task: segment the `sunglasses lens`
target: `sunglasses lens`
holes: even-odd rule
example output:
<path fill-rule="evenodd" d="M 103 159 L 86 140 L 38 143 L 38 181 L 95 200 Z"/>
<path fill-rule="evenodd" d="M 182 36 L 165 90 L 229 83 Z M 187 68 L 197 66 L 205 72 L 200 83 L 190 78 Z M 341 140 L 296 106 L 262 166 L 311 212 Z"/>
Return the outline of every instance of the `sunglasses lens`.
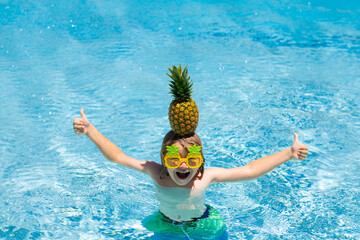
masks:
<path fill-rule="evenodd" d="M 188 161 L 189 167 L 196 167 L 200 165 L 201 163 L 201 159 L 199 158 L 189 158 Z"/>
<path fill-rule="evenodd" d="M 178 167 L 179 163 L 180 160 L 177 158 L 168 158 L 167 161 L 167 165 L 170 167 Z"/>

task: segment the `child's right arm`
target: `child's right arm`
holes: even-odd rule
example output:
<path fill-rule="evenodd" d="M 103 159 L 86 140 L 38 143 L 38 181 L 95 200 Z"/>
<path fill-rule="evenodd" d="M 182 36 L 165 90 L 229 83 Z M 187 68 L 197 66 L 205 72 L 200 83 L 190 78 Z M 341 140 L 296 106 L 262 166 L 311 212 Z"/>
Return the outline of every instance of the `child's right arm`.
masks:
<path fill-rule="evenodd" d="M 162 167 L 158 163 L 151 161 L 141 161 L 130 157 L 124 154 L 118 146 L 117 146 L 100 133 L 88 120 L 84 112 L 81 108 L 80 115 L 81 113 L 81 118 L 74 119 L 73 127 L 76 134 L 84 134 L 89 137 L 89 138 L 98 148 L 103 155 L 109 160 L 120 164 L 140 171 L 145 173 L 149 175 L 153 175 L 155 171 Z"/>

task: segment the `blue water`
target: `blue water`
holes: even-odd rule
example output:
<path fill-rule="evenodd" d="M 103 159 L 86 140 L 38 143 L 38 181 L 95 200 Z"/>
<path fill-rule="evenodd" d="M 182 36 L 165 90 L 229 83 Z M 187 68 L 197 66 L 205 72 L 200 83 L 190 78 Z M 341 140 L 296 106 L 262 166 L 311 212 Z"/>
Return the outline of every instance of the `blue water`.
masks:
<path fill-rule="evenodd" d="M 292 160 L 264 176 L 253 181 L 210 186 L 206 201 L 221 212 L 226 222 L 229 239 L 360 239 L 360 143 L 360 2 L 347 0 L 231 1 L 122 1 L 16 1 L 0 0 L 0 239 L 155 239 L 154 235 L 141 225 L 141 221 L 159 208 L 151 180 L 145 175 L 106 161 L 87 137 L 74 135 L 72 124 L 82 106 L 92 123 L 127 154 L 138 159 L 158 161 L 162 137 L 170 129 L 166 111 L 171 100 L 168 87 L 167 66 L 187 63 L 194 86 L 194 99 L 200 108 L 200 122 L 197 131 L 203 141 L 207 167 L 216 166 L 230 168 L 246 164 L 255 159 L 281 150 L 291 145 L 294 130 L 310 149 L 307 161 Z"/>

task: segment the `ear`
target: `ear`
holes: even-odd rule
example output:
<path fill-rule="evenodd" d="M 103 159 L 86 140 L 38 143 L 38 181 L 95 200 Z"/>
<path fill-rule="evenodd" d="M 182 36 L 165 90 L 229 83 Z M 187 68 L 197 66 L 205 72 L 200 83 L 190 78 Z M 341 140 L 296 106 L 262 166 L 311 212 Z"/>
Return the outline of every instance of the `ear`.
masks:
<path fill-rule="evenodd" d="M 202 178 L 204 171 L 204 161 L 201 166 L 199 168 L 197 172 L 197 175 L 199 176 L 197 176 L 200 180 Z M 198 175 L 201 174 L 200 176 Z"/>
<path fill-rule="evenodd" d="M 163 165 L 162 164 L 162 169 L 160 173 L 160 179 L 164 179 L 165 177 L 169 176 L 169 174 L 167 168 Z"/>

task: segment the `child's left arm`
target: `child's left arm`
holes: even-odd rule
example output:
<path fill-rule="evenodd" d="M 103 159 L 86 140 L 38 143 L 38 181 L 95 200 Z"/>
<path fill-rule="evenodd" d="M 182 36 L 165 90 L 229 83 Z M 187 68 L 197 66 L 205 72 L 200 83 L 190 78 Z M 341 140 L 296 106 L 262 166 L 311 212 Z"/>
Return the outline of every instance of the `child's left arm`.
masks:
<path fill-rule="evenodd" d="M 308 147 L 305 145 L 300 143 L 298 137 L 296 133 L 294 133 L 294 141 L 291 147 L 290 147 L 272 155 L 255 160 L 244 166 L 239 167 L 230 169 L 218 168 L 212 168 L 208 169 L 208 173 L 212 178 L 212 182 L 223 182 L 240 181 L 254 179 L 259 177 L 270 171 L 280 165 L 294 158 L 301 160 L 303 160 L 307 157 L 308 151 Z"/>

